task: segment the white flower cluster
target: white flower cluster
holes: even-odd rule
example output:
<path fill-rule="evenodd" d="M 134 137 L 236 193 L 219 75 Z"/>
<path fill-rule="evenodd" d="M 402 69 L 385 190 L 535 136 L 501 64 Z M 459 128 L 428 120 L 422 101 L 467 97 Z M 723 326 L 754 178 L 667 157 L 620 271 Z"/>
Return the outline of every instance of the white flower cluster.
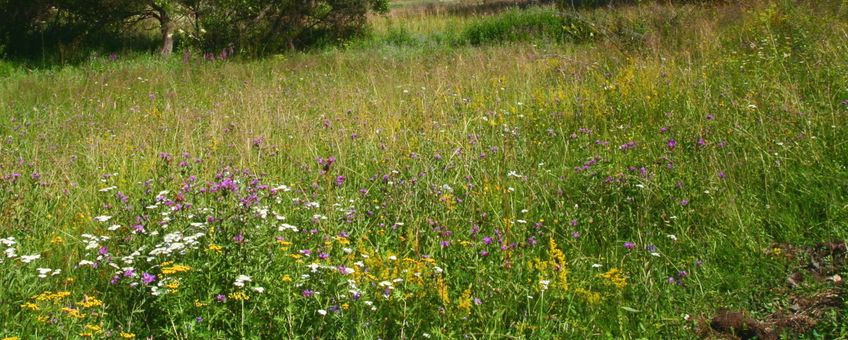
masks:
<path fill-rule="evenodd" d="M 198 239 L 204 236 L 204 233 L 198 233 L 189 236 L 185 236 L 180 232 L 174 232 L 165 235 L 162 243 L 158 244 L 149 254 L 151 256 L 168 256 L 177 253 L 183 255 L 185 254 L 186 250 L 195 249 L 200 245 Z"/>
<path fill-rule="evenodd" d="M 6 238 L 0 239 L 0 244 L 1 244 L 6 247 L 8 247 L 4 250 L 4 254 L 6 258 L 13 258 L 17 257 L 15 245 L 17 243 L 15 238 L 13 237 L 8 237 Z M 0 258 L 0 263 L 2 263 L 4 259 Z"/>

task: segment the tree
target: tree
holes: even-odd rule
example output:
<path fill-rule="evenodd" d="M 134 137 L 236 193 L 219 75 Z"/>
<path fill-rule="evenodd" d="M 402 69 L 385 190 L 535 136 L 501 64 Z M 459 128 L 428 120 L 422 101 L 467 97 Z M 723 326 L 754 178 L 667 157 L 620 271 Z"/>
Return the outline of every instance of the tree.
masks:
<path fill-rule="evenodd" d="M 232 44 L 237 45 L 240 50 L 256 54 L 263 54 L 285 50 L 290 50 L 315 44 L 330 43 L 348 38 L 362 32 L 367 23 L 367 14 L 371 11 L 381 13 L 388 11 L 388 0 L 208 0 L 199 13 L 199 25 L 208 31 L 203 38 L 206 48 L 220 48 Z"/>
<path fill-rule="evenodd" d="M 45 39 L 41 39 L 41 49 L 33 49 L 33 37 L 44 36 L 47 31 L 63 33 L 51 35 L 50 45 L 63 46 L 63 40 L 80 41 L 79 37 L 91 37 L 94 32 L 111 32 L 114 28 L 123 34 L 137 29 L 139 23 L 156 21 L 162 41 L 159 51 L 164 57 L 173 53 L 177 29 L 193 30 L 194 43 L 205 51 L 236 47 L 247 54 L 258 55 L 321 44 L 334 43 L 362 33 L 366 26 L 368 12 L 387 12 L 389 0 L 0 0 L 0 5 L 6 12 L 0 14 L 0 53 L 4 47 L 7 51 L 40 50 L 44 54 Z"/>
<path fill-rule="evenodd" d="M 184 14 L 187 2 L 179 0 L 77 0 L 77 4 L 72 9 L 94 21 L 99 16 L 100 20 L 132 27 L 134 24 L 153 19 L 158 23 L 161 36 L 161 43 L 160 54 L 168 57 L 174 50 L 174 34 L 177 28 L 175 20 L 176 16 Z"/>

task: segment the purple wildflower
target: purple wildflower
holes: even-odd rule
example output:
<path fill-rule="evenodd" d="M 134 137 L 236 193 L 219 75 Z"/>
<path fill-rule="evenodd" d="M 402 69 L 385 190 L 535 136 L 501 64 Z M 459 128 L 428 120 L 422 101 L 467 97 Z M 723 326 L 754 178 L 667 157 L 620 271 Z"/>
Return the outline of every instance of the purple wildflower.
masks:
<path fill-rule="evenodd" d="M 677 142 L 674 138 L 668 140 L 667 145 L 670 150 L 672 150 L 677 147 Z"/>
<path fill-rule="evenodd" d="M 150 284 L 155 281 L 156 281 L 157 277 L 155 275 L 145 272 L 142 275 L 142 283 L 146 285 Z"/>

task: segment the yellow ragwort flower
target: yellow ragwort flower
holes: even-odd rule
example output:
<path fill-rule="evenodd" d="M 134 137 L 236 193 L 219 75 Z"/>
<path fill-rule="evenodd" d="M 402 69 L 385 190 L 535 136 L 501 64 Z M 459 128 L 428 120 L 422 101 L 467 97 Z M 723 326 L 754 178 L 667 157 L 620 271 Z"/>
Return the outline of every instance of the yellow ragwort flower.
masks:
<path fill-rule="evenodd" d="M 250 299 L 248 295 L 241 291 L 230 293 L 228 297 L 233 300 L 238 301 L 246 301 Z"/>
<path fill-rule="evenodd" d="M 20 305 L 21 308 L 28 309 L 33 311 L 37 311 L 39 310 L 39 306 L 36 304 L 29 302 Z"/>
<path fill-rule="evenodd" d="M 83 300 L 76 303 L 76 305 L 80 306 L 84 308 L 89 308 L 101 306 L 103 305 L 103 302 L 95 297 L 84 295 L 84 299 Z"/>
<path fill-rule="evenodd" d="M 80 312 L 80 310 L 67 307 L 63 307 L 62 310 L 64 312 L 70 317 L 72 318 L 81 319 L 85 317 L 86 315 Z"/>
<path fill-rule="evenodd" d="M 186 272 L 192 269 L 190 268 L 192 267 L 177 264 L 172 266 L 162 268 L 162 274 L 165 275 L 170 275 L 178 273 Z"/>

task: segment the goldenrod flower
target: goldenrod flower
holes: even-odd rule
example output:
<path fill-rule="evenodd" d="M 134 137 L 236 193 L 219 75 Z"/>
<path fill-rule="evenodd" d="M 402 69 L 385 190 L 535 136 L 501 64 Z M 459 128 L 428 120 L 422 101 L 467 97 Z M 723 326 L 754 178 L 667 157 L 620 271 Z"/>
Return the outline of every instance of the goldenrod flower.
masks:
<path fill-rule="evenodd" d="M 470 312 L 470 309 L 472 305 L 471 291 L 470 289 L 466 289 L 458 300 L 457 307 L 466 314 Z"/>
<path fill-rule="evenodd" d="M 627 284 L 626 279 L 618 268 L 611 268 L 607 273 L 597 275 L 597 277 L 605 279 L 611 284 L 615 286 L 616 288 L 621 289 L 625 288 Z"/>

